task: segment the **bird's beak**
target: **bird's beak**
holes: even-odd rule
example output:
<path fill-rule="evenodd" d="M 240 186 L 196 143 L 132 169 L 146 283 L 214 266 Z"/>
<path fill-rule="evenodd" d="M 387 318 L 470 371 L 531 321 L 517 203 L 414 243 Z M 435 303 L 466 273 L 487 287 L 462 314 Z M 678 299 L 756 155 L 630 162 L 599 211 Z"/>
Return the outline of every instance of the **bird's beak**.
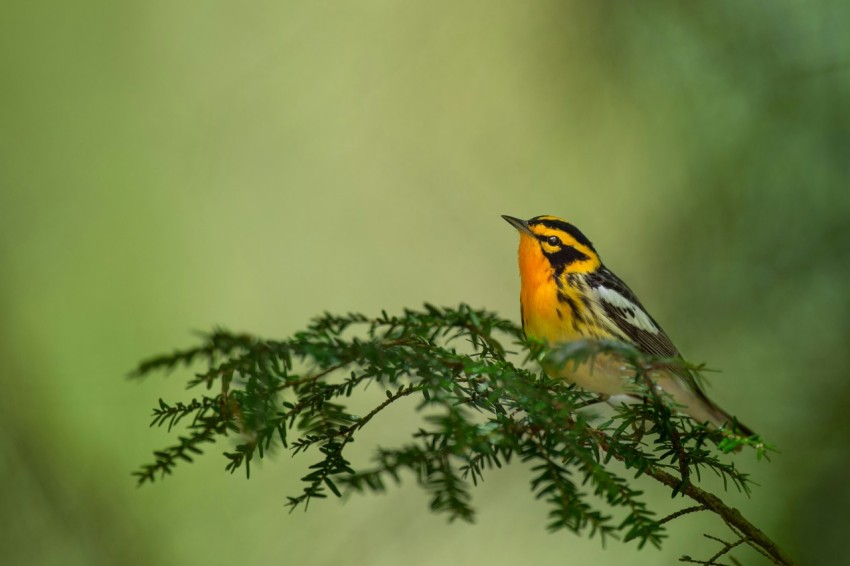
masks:
<path fill-rule="evenodd" d="M 502 218 L 506 220 L 510 224 L 516 228 L 521 234 L 525 234 L 530 236 L 534 236 L 528 225 L 527 221 L 522 220 L 517 218 L 506 215 L 502 215 Z"/>

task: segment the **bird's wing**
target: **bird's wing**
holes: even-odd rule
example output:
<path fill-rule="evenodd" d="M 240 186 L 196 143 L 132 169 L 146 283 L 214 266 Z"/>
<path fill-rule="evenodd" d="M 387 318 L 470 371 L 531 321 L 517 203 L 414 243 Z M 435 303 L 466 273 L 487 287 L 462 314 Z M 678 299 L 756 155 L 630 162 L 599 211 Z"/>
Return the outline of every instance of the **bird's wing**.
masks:
<path fill-rule="evenodd" d="M 615 335 L 620 334 L 628 341 L 635 345 L 640 351 L 656 357 L 667 358 L 682 358 L 681 354 L 664 331 L 646 310 L 628 286 L 607 268 L 603 268 L 588 277 L 589 290 L 596 302 L 604 311 L 607 316 L 602 318 L 604 324 L 613 325 L 609 330 Z M 684 380 L 687 385 L 701 398 L 708 400 L 691 372 L 681 367 L 670 367 L 671 371 Z"/>

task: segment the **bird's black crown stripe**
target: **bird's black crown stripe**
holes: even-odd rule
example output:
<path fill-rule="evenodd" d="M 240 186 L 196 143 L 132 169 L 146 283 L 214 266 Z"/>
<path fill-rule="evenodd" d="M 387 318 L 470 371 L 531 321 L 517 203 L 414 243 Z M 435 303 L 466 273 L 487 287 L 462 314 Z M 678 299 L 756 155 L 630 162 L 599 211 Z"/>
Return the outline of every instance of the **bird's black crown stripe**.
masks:
<path fill-rule="evenodd" d="M 577 228 L 573 225 L 563 221 L 545 217 L 535 217 L 528 221 L 529 226 L 538 225 L 542 225 L 549 228 L 562 231 L 573 237 L 577 242 L 586 246 L 595 252 L 596 251 L 591 241 Z"/>

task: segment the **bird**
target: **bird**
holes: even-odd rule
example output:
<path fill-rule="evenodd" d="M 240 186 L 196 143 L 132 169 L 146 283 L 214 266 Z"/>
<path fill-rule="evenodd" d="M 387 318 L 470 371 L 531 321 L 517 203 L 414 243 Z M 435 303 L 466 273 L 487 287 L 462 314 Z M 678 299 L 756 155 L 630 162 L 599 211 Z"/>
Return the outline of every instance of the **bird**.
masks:
<path fill-rule="evenodd" d="M 550 346 L 583 339 L 614 339 L 631 345 L 641 352 L 657 358 L 682 360 L 681 353 L 661 327 L 643 306 L 633 291 L 603 263 L 593 244 L 575 225 L 552 215 L 535 216 L 528 221 L 503 214 L 504 219 L 519 231 L 520 239 L 518 254 L 521 285 L 520 297 L 522 328 L 527 338 L 539 340 Z M 708 398 L 691 372 L 678 363 L 651 373 L 654 387 L 672 402 L 675 409 L 703 424 L 748 436 L 754 433 Z M 641 395 L 633 377 L 635 372 L 616 356 L 606 355 L 580 365 L 569 365 L 558 370 L 559 375 L 587 390 L 618 401 Z"/>

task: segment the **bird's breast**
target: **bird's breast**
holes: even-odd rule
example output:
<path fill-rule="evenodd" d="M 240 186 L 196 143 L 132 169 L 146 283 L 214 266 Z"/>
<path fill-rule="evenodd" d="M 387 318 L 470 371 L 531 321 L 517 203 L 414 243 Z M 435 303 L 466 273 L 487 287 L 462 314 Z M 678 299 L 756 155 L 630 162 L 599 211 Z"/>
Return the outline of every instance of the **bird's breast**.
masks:
<path fill-rule="evenodd" d="M 521 262 L 521 299 L 523 326 L 526 336 L 552 343 L 568 341 L 588 336 L 586 323 L 585 306 L 577 289 L 573 289 L 565 282 L 558 283 L 553 269 L 544 258 L 542 264 L 531 261 Z"/>

